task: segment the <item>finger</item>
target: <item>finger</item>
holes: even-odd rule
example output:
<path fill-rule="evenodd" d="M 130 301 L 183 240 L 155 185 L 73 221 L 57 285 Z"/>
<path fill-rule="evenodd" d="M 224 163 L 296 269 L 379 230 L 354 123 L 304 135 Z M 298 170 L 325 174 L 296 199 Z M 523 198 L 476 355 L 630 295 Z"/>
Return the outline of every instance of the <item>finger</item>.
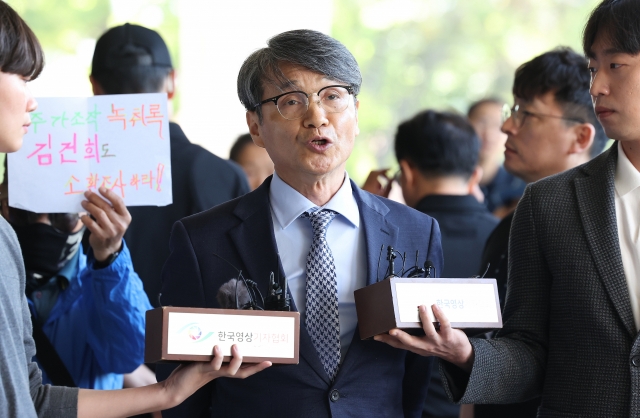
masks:
<path fill-rule="evenodd" d="M 91 233 L 91 234 L 95 234 L 97 236 L 102 236 L 104 232 L 98 223 L 88 215 L 84 214 L 80 218 L 83 223 Z"/>
<path fill-rule="evenodd" d="M 102 237 L 111 236 L 116 236 L 116 230 L 114 222 L 117 222 L 117 219 L 112 220 L 110 216 L 116 216 L 110 206 L 106 211 L 100 207 L 96 205 L 91 201 L 82 201 L 81 204 L 84 209 L 91 214 L 94 220 L 99 226 L 103 233 L 102 235 L 96 234 Z"/>
<path fill-rule="evenodd" d="M 106 212 L 108 210 L 112 210 L 113 208 L 110 203 L 103 198 L 98 194 L 90 190 L 86 190 L 84 194 L 85 198 L 91 203 L 102 210 Z"/>
<path fill-rule="evenodd" d="M 243 379 L 261 371 L 271 366 L 273 364 L 269 361 L 265 361 L 254 365 L 243 365 L 238 372 L 234 377 L 241 378 Z"/>
<path fill-rule="evenodd" d="M 422 325 L 424 332 L 428 339 L 432 341 L 436 341 L 439 337 L 438 333 L 431 319 L 428 314 L 426 306 L 420 304 L 419 308 L 419 315 Z"/>
<path fill-rule="evenodd" d="M 430 355 L 429 344 L 421 338 L 416 337 L 410 335 L 405 332 L 398 329 L 394 329 L 389 332 L 390 336 L 395 338 L 396 341 L 388 344 L 394 347 L 406 350 L 422 355 Z"/>
<path fill-rule="evenodd" d="M 435 317 L 438 322 L 440 322 L 440 327 L 439 332 L 443 338 L 447 338 L 449 334 L 450 334 L 452 330 L 450 322 L 445 314 L 440 307 L 435 304 L 434 303 L 431 307 L 433 311 Z"/>
<path fill-rule="evenodd" d="M 220 370 L 221 367 L 223 362 L 224 357 L 220 348 L 216 345 L 215 345 L 213 349 L 213 352 L 214 356 L 210 363 L 211 367 L 215 370 Z"/>
<path fill-rule="evenodd" d="M 233 344 L 231 350 L 232 358 L 227 367 L 228 375 L 233 376 L 238 372 L 238 370 L 242 364 L 242 356 L 237 346 L 238 345 Z"/>
<path fill-rule="evenodd" d="M 374 336 L 374 340 L 385 343 L 395 348 L 408 350 L 410 348 L 406 346 L 399 341 L 395 336 L 387 334 L 382 334 Z"/>
<path fill-rule="evenodd" d="M 120 215 L 125 217 L 130 216 L 125 204 L 121 197 L 119 196 L 111 190 L 103 187 L 99 189 L 100 194 L 106 198 L 111 204 L 116 213 Z"/>

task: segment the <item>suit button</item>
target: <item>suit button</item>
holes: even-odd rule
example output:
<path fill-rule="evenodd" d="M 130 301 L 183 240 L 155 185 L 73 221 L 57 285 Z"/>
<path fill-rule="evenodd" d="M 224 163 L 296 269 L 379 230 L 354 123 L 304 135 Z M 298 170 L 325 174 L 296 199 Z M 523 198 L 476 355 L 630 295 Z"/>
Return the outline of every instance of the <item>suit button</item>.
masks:
<path fill-rule="evenodd" d="M 330 398 L 332 402 L 336 402 L 339 400 L 340 396 L 339 391 L 334 389 L 335 390 L 332 390 L 330 394 Z M 639 358 L 639 365 L 640 363 L 640 356 Z"/>
<path fill-rule="evenodd" d="M 640 367 L 640 356 L 636 355 L 637 356 L 633 356 L 631 360 L 632 365 L 636 367 Z"/>

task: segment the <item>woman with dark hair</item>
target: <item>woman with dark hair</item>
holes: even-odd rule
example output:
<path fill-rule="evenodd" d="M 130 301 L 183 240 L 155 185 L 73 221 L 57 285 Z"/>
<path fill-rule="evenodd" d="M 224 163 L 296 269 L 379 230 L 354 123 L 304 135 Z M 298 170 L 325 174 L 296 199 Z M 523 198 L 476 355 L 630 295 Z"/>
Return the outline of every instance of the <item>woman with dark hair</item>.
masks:
<path fill-rule="evenodd" d="M 235 346 L 232 351 L 234 355 L 231 362 L 223 367 L 221 350 L 214 348 L 215 356 L 211 363 L 197 363 L 178 368 L 166 381 L 150 386 L 125 390 L 99 391 L 43 385 L 39 368 L 32 360 L 36 353 L 32 335 L 32 327 L 25 294 L 25 271 L 21 252 L 13 228 L 0 216 L 0 334 L 0 417 L 90 417 L 94 416 L 107 417 L 128 416 L 173 407 L 181 402 L 206 383 L 220 376 L 247 377 L 269 366 L 268 361 L 254 366 L 241 366 L 242 358 Z M 30 124 L 29 113 L 36 109 L 37 104 L 27 87 L 27 82 L 36 78 L 44 67 L 44 56 L 38 40 L 23 20 L 5 3 L 0 0 L 0 152 L 15 152 L 21 147 L 23 137 Z"/>

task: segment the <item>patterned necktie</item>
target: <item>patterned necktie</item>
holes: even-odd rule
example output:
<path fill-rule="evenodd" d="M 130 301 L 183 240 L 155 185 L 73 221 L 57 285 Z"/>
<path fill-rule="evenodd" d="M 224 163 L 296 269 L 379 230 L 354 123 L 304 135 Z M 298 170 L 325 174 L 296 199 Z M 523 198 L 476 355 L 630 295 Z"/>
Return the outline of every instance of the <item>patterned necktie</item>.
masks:
<path fill-rule="evenodd" d="M 323 209 L 315 212 L 306 212 L 300 216 L 310 219 L 313 230 L 313 239 L 306 266 L 307 271 L 306 290 L 306 317 L 305 324 L 325 370 L 332 381 L 337 373 L 340 360 L 340 334 L 336 270 L 333 256 L 326 239 L 327 228 L 336 215 L 333 211 Z"/>

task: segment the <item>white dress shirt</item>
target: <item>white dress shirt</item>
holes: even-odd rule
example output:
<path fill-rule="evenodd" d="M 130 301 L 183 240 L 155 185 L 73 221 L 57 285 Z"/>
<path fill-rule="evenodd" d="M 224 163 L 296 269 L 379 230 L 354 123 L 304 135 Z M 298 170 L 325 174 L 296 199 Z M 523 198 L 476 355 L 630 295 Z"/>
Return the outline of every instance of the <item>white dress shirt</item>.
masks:
<path fill-rule="evenodd" d="M 632 311 L 634 316 L 636 330 L 640 330 L 640 247 L 639 243 L 640 227 L 640 173 L 628 159 L 620 143 L 618 143 L 618 160 L 615 177 L 615 205 L 617 224 L 623 267 L 629 291 Z"/>
<path fill-rule="evenodd" d="M 340 334 L 341 344 L 341 362 L 345 355 L 357 325 L 357 318 L 353 292 L 357 289 L 365 286 L 367 265 L 364 231 L 360 226 L 359 208 L 352 192 L 352 188 L 347 173 L 340 189 L 325 206 L 319 207 L 283 181 L 278 175 L 274 173 L 269 193 L 274 232 L 279 254 L 290 291 L 303 323 L 306 306 L 306 261 L 312 244 L 313 230 L 309 219 L 299 217 L 306 211 L 316 211 L 322 209 L 329 209 L 338 213 L 327 229 L 327 241 L 333 255 L 336 271 L 338 291 Z"/>

